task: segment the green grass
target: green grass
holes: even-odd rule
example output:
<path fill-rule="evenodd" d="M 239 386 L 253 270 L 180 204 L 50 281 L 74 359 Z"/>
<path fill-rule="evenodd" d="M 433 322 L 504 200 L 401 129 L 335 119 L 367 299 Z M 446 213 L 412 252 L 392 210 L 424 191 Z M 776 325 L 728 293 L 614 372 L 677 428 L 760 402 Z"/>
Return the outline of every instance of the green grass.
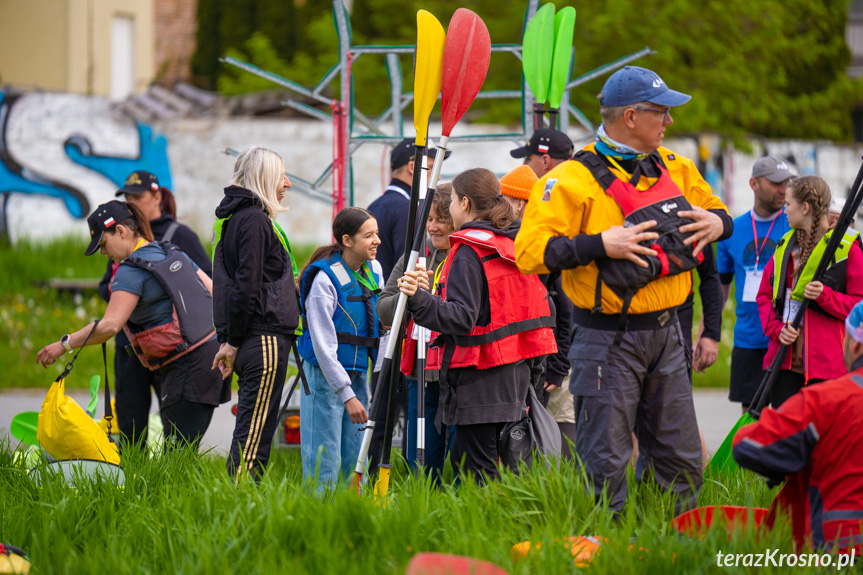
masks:
<path fill-rule="evenodd" d="M 84 257 L 83 252 L 86 246 L 82 238 L 64 238 L 38 244 L 24 239 L 14 247 L 4 244 L 0 245 L 0 269 L 5 270 L 0 276 L 0 340 L 9 343 L 0 359 L 0 388 L 33 387 L 48 387 L 61 372 L 64 364 L 72 356 L 65 356 L 56 364 L 45 370 L 36 364 L 36 353 L 47 344 L 58 341 L 62 335 L 81 328 L 88 322 L 102 316 L 106 305 L 95 291 L 81 295 L 61 294 L 52 289 L 34 285 L 52 278 L 102 278 L 107 260 L 102 256 Z M 67 380 L 68 387 L 87 387 L 91 375 L 103 374 L 101 352 L 97 346 L 84 351 L 76 362 L 75 374 Z M 113 341 L 108 345 L 113 349 Z"/>
<path fill-rule="evenodd" d="M 0 356 L 0 389 L 15 388 L 48 388 L 72 356 L 63 356 L 58 363 L 45 370 L 36 364 L 36 353 L 44 346 L 59 340 L 63 334 L 72 332 L 103 315 L 107 305 L 95 291 L 74 295 L 36 285 L 52 278 L 100 279 L 104 273 L 107 260 L 105 256 L 97 255 L 87 257 L 82 254 L 87 244 L 79 237 L 67 237 L 44 242 L 21 241 L 13 247 L 0 242 L 0 269 L 5 270 L 0 276 L 0 340 L 6 345 Z M 104 375 L 100 346 L 92 346 L 83 350 L 75 364 L 75 369 L 65 384 L 70 388 L 86 388 L 92 375 Z M 306 262 L 315 246 L 299 246 L 295 254 L 299 262 Z M 113 339 L 109 344 L 109 374 L 113 382 Z"/>
<path fill-rule="evenodd" d="M 0 446 L 0 540 L 26 549 L 40 575 L 59 573 L 402 573 L 413 554 L 423 551 L 447 552 L 492 561 L 512 573 L 571 573 L 577 571 L 568 552 L 554 540 L 573 535 L 596 535 L 610 539 L 593 563 L 592 573 L 743 573 L 745 569 L 717 569 L 716 553 L 758 553 L 775 548 L 786 554 L 792 551 L 787 524 L 756 537 L 751 530 L 740 530 L 729 540 L 722 526 L 697 539 L 680 536 L 670 525 L 674 507 L 670 496 L 648 484 L 637 486 L 630 469 L 628 503 L 618 519 L 584 493 L 582 474 L 572 465 L 563 464 L 560 471 L 546 471 L 543 466 L 518 476 L 505 472 L 500 481 L 484 487 L 448 482 L 439 490 L 420 477 L 406 477 L 403 466 L 397 470 L 386 505 L 380 506 L 370 494 L 356 495 L 344 489 L 319 493 L 302 479 L 297 453 L 277 452 L 261 485 L 234 483 L 225 475 L 224 459 L 183 451 L 147 460 L 140 452 L 123 454 L 127 485 L 123 490 L 97 482 L 78 482 L 73 489 L 53 479 L 40 487 L 33 483 L 20 462 L 13 463 Z M 767 506 L 774 494 L 757 476 L 737 475 L 706 482 L 698 503 Z M 510 556 L 510 546 L 525 540 L 545 543 L 543 550 L 515 563 Z M 628 552 L 631 538 L 646 552 Z M 772 573 L 784 570 L 767 568 L 758 572 Z"/>

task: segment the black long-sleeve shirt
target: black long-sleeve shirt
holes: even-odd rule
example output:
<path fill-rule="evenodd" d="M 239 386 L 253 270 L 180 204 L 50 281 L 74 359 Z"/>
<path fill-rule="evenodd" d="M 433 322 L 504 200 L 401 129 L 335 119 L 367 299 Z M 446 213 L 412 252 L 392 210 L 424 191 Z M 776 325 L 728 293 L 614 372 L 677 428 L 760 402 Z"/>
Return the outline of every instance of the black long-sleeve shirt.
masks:
<path fill-rule="evenodd" d="M 381 243 L 378 249 L 376 259 L 380 262 L 385 280 L 389 278 L 398 259 L 404 255 L 405 243 L 409 216 L 411 185 L 393 178 L 384 194 L 371 203 L 367 209 L 376 217 Z"/>
<path fill-rule="evenodd" d="M 700 279 L 699 292 L 702 304 L 702 313 L 704 320 L 704 329 L 703 336 L 719 342 L 721 334 L 722 310 L 723 306 L 719 274 L 715 262 L 715 255 L 713 246 L 708 246 L 703 252 L 705 257 L 703 261 L 696 269 Z M 678 309 L 678 315 L 685 338 L 688 338 L 692 328 L 694 300 L 693 293 L 690 293 L 686 301 Z"/>
<path fill-rule="evenodd" d="M 546 363 L 545 381 L 559 387 L 570 372 L 571 364 L 568 357 L 571 340 L 571 317 L 573 305 L 563 290 L 560 276 L 556 273 L 553 278 L 554 280 L 548 288 L 549 295 L 554 305 L 556 312 L 554 333 L 558 349 L 557 353 L 547 356 Z M 549 276 L 540 276 L 545 282 Z"/>
<path fill-rule="evenodd" d="M 445 381 L 440 382 L 443 406 L 442 423 L 462 425 L 514 421 L 520 418 L 536 361 L 526 360 L 482 370 L 472 367 L 448 369 Z M 446 301 L 421 290 L 408 299 L 408 307 L 418 324 L 447 335 L 466 335 L 477 325 L 486 325 L 491 322 L 489 287 L 479 258 L 475 251 L 466 247 L 458 249 L 453 258 L 446 284 Z M 518 225 L 500 231 L 486 222 L 470 222 L 461 229 L 475 228 L 514 238 L 518 230 Z"/>

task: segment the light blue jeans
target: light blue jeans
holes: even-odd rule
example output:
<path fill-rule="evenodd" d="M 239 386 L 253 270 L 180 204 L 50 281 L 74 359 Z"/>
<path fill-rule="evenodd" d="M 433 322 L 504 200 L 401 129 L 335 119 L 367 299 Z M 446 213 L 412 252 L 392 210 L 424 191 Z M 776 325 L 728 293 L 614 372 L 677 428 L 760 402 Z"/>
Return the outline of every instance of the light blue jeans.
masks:
<path fill-rule="evenodd" d="M 310 390 L 310 395 L 301 394 L 300 415 L 301 451 L 304 478 L 308 479 L 317 476 L 318 485 L 348 481 L 358 458 L 362 440 L 361 425 L 353 424 L 344 405 L 332 390 L 320 368 L 305 362 L 304 368 Z M 369 397 L 368 372 L 348 371 L 351 381 L 351 386 L 357 398 L 368 409 Z"/>

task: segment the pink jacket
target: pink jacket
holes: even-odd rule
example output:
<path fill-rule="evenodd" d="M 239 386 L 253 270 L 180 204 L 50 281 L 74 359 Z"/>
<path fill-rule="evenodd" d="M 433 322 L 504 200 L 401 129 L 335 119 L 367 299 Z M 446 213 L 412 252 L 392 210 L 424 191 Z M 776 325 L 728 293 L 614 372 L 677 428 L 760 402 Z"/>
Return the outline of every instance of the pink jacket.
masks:
<path fill-rule="evenodd" d="M 804 339 L 804 365 L 805 379 L 832 379 L 842 377 L 846 372 L 843 357 L 843 347 L 845 332 L 844 322 L 854 305 L 863 299 L 863 253 L 856 243 L 851 248 L 846 265 L 846 294 L 826 286 L 816 302 L 822 311 L 813 310 L 810 303 L 801 326 L 801 335 Z M 780 346 L 778 338 L 783 325 L 781 319 L 776 319 L 772 301 L 773 295 L 772 279 L 775 261 L 771 258 L 765 269 L 757 296 L 760 317 L 764 333 L 770 340 L 764 360 L 764 369 L 769 367 Z M 783 371 L 791 368 L 792 356 L 789 351 L 782 366 Z M 788 286 L 792 285 L 790 279 L 793 272 L 793 259 L 788 264 Z"/>

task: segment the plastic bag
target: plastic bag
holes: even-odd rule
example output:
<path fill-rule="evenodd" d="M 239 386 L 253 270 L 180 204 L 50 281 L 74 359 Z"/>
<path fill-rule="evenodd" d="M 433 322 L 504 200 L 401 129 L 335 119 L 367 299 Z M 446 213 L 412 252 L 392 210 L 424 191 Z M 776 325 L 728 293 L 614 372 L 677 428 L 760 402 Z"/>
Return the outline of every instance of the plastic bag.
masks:
<path fill-rule="evenodd" d="M 71 398 L 65 395 L 65 378 L 54 381 L 42 405 L 38 420 L 37 438 L 41 446 L 56 460 L 83 459 L 102 461 L 119 465 L 120 459 L 117 446 L 109 440 L 105 433 L 95 421 Z"/>
<path fill-rule="evenodd" d="M 553 418 L 542 405 L 537 396 L 533 384 L 528 386 L 525 413 L 520 420 L 506 424 L 501 431 L 499 437 L 499 453 L 502 464 L 511 469 L 516 469 L 520 461 L 530 467 L 534 450 L 546 457 L 559 457 L 561 453 L 561 438 L 558 425 Z"/>

